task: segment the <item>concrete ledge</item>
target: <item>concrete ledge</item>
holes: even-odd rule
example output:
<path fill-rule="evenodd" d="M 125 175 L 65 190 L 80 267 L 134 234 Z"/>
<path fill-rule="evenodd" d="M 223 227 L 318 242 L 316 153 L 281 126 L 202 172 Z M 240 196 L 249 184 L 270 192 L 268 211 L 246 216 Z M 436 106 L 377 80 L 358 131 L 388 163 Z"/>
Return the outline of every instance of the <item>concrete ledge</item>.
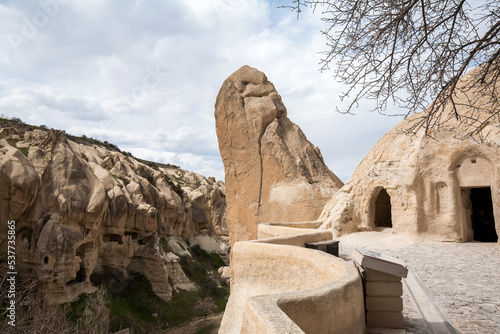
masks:
<path fill-rule="evenodd" d="M 324 230 L 320 231 L 316 230 L 312 232 L 305 231 L 302 229 L 303 233 L 294 235 L 288 235 L 262 239 L 247 242 L 252 243 L 278 244 L 284 245 L 293 246 L 305 248 L 305 244 L 319 241 L 328 240 L 332 240 L 332 232 Z"/>
<path fill-rule="evenodd" d="M 317 232 L 316 228 L 320 226 L 321 223 L 317 221 L 309 221 L 305 222 L 298 222 L 276 223 L 267 223 L 259 224 L 258 229 L 258 239 L 262 239 L 276 237 L 280 236 L 293 235 L 301 234 L 311 232 Z"/>
<path fill-rule="evenodd" d="M 332 233 L 328 231 L 316 232 L 244 242 L 238 242 L 234 244 L 231 264 L 233 273 L 231 293 L 221 325 L 219 333 L 365 333 L 365 317 L 361 277 L 353 264 L 320 251 L 304 248 L 305 243 L 323 240 L 332 239 Z"/>
<path fill-rule="evenodd" d="M 316 229 L 321 225 L 321 221 L 304 221 L 300 222 L 279 222 L 263 223 L 259 225 L 263 225 L 278 226 L 285 227 L 301 228 L 312 229 Z"/>

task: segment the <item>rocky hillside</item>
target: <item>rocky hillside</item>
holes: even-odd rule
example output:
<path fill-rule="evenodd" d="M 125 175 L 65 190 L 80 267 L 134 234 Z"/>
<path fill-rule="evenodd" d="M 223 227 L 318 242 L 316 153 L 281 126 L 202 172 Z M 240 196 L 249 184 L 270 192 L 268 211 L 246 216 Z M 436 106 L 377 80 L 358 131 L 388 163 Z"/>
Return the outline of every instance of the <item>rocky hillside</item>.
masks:
<path fill-rule="evenodd" d="M 63 131 L 28 125 L 0 118 L 0 260 L 5 265 L 7 258 L 7 222 L 15 220 L 16 240 L 16 269 L 19 275 L 36 278 L 51 292 L 56 302 L 75 301 L 81 293 L 93 292 L 100 281 L 107 278 L 116 281 L 140 272 L 151 282 L 154 292 L 164 300 L 170 300 L 173 290 L 197 288 L 183 272 L 179 262 L 187 242 L 191 245 L 208 241 L 223 253 L 227 232 L 225 216 L 225 196 L 223 183 L 182 169 L 176 166 L 149 162 L 137 159 L 106 142 L 102 143 L 91 138 L 70 136 Z"/>

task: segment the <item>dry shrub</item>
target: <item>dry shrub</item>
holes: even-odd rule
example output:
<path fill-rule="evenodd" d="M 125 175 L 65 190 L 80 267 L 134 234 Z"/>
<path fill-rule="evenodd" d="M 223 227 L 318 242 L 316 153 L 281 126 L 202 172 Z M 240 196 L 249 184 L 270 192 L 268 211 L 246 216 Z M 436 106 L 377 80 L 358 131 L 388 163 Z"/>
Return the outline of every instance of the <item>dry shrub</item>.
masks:
<path fill-rule="evenodd" d="M 88 299 L 85 309 L 81 318 L 77 322 L 77 333 L 82 334 L 108 333 L 109 329 L 109 311 L 106 305 L 106 291 L 104 287 L 101 287 L 92 297 Z"/>
<path fill-rule="evenodd" d="M 67 320 L 67 316 L 69 309 L 69 305 L 54 304 L 50 302 L 50 291 L 44 291 L 40 289 L 37 280 L 27 280 L 21 281 L 16 276 L 15 317 L 15 326 L 9 324 L 8 312 L 7 308 L 10 302 L 9 293 L 10 282 L 7 281 L 7 276 L 1 274 L 0 279 L 0 333 L 10 334 L 19 333 L 26 333 L 49 334 L 59 333 L 64 334 L 68 333 L 85 334 L 107 334 L 109 327 L 109 311 L 106 305 L 105 298 L 105 289 L 101 288 L 87 300 L 86 306 L 82 316 L 77 322 L 77 328 Z"/>
<path fill-rule="evenodd" d="M 8 297 L 10 283 L 7 281 L 7 277 L 3 275 L 0 278 L 0 303 L 2 306 L 2 312 L 0 316 L 0 333 L 38 333 L 42 334 L 63 333 L 74 333 L 74 329 L 68 322 L 66 318 L 67 307 L 49 302 L 49 294 L 41 291 L 38 287 L 37 281 L 33 280 L 19 281 L 19 277 L 16 277 L 15 316 L 15 326 L 8 324 L 11 319 L 7 318 L 8 312 L 6 308 L 9 304 L 11 299 Z"/>

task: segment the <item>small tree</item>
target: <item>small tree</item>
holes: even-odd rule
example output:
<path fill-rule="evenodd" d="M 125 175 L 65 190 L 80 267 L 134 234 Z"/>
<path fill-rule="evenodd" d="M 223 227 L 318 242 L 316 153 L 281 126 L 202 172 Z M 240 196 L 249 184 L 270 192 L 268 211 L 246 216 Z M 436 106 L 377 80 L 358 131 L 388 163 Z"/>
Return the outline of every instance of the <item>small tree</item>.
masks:
<path fill-rule="evenodd" d="M 195 306 L 195 310 L 204 316 L 204 319 L 206 319 L 207 315 L 213 313 L 214 309 L 217 307 L 212 298 L 213 297 L 207 297 L 203 299 L 199 298 L 196 302 Z"/>

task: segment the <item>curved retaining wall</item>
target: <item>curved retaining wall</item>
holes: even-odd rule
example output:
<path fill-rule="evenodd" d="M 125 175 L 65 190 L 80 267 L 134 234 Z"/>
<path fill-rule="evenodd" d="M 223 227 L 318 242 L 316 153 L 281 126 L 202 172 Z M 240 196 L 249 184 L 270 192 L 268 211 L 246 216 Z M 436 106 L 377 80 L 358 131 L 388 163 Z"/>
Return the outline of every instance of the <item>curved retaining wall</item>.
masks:
<path fill-rule="evenodd" d="M 219 333 L 365 333 L 363 293 L 360 275 L 353 264 L 320 251 L 304 248 L 306 242 L 333 239 L 330 231 L 322 231 L 291 236 L 272 238 L 254 241 L 238 242 L 234 245 L 231 265 L 233 273 L 230 296 L 222 322 Z"/>

